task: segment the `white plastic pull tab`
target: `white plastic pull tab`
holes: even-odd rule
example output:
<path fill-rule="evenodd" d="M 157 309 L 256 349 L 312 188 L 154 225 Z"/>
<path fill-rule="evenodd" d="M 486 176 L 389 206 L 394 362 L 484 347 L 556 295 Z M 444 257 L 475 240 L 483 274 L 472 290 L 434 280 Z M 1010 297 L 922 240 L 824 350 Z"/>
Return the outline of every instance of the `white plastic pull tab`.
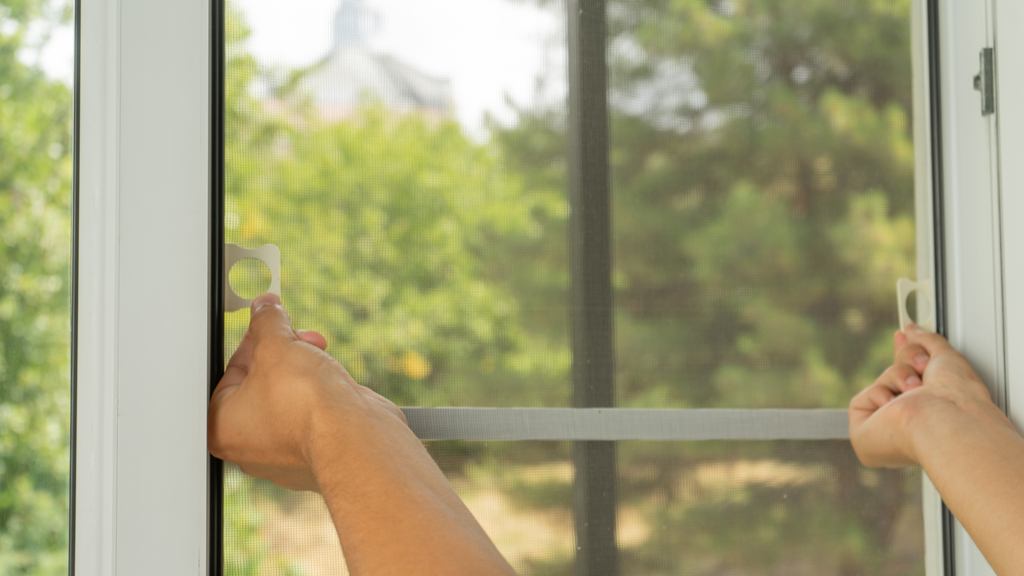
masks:
<path fill-rule="evenodd" d="M 245 308 L 251 304 L 251 300 L 240 297 L 230 285 L 229 272 L 238 261 L 248 258 L 256 259 L 264 263 L 271 272 L 271 282 L 268 291 L 280 297 L 280 250 L 276 245 L 268 244 L 252 249 L 244 248 L 234 244 L 226 243 L 224 253 L 223 295 L 225 311 L 229 312 Z"/>
<path fill-rule="evenodd" d="M 901 330 L 905 329 L 910 324 L 914 322 L 907 309 L 907 300 L 911 293 L 916 293 L 917 297 L 916 306 L 916 311 L 919 318 L 915 324 L 928 331 L 932 332 L 936 331 L 934 295 L 930 281 L 914 281 L 907 278 L 900 278 L 897 282 L 899 325 Z"/>

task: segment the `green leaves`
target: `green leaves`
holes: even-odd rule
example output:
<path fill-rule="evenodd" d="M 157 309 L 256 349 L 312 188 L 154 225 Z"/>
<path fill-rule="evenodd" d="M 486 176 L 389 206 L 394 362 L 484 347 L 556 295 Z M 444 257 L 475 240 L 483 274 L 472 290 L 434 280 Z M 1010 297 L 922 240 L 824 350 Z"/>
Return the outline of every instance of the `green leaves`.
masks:
<path fill-rule="evenodd" d="M 526 193 L 517 179 L 504 177 L 496 151 L 470 141 L 455 124 L 412 115 L 396 116 L 377 106 L 368 106 L 343 122 L 323 124 L 311 119 L 308 124 L 281 127 L 277 142 L 283 151 L 255 166 L 248 163 L 258 150 L 232 150 L 228 157 L 229 182 L 234 182 L 228 203 L 229 238 L 250 246 L 273 241 L 283 247 L 285 300 L 297 322 L 324 331 L 334 351 L 359 381 L 379 388 L 401 404 L 456 404 L 475 397 L 474 389 L 455 385 L 458 375 L 494 373 L 521 345 L 522 329 L 516 319 L 518 302 L 491 274 L 488 258 L 495 243 L 531 244 L 540 226 L 536 214 L 550 209 L 544 193 Z M 520 390 L 517 397 L 528 400 L 530 391 Z"/>
<path fill-rule="evenodd" d="M 15 575 L 53 575 L 66 573 L 66 555 L 69 458 L 68 450 L 70 385 L 69 374 L 70 156 L 71 98 L 69 87 L 50 79 L 25 56 L 31 37 L 26 32 L 30 26 L 45 30 L 67 16 L 68 6 L 46 2 L 0 0 L 0 145 L 0 313 L 0 573 Z"/>
<path fill-rule="evenodd" d="M 833 0 L 612 0 L 608 3 L 615 331 L 616 401 L 622 406 L 840 408 L 883 367 L 894 318 L 892 288 L 898 275 L 913 275 L 913 144 L 911 138 L 909 0 L 837 3 Z M 321 330 L 354 376 L 403 405 L 565 406 L 571 402 L 565 105 L 518 105 L 516 122 L 492 125 L 486 137 L 474 141 L 449 119 L 368 103 L 335 122 L 323 121 L 296 87 L 302 70 L 271 91 L 270 103 L 255 98 L 251 83 L 266 73 L 236 45 L 229 70 L 227 239 L 249 245 L 273 242 L 283 247 L 285 301 L 299 326 Z M 620 509 L 643 537 L 624 543 L 625 573 L 675 573 L 683 564 L 699 572 L 904 574 L 918 570 L 919 522 L 903 527 L 910 559 L 888 541 L 898 516 L 912 509 L 916 487 L 906 475 L 864 473 L 846 448 L 835 444 L 683 445 L 626 443 L 620 453 Z M 499 463 L 520 448 L 466 447 L 480 485 L 522 494 L 515 465 Z M 721 472 L 705 499 L 686 492 L 708 469 Z M 229 319 L 229 351 L 244 329 L 244 313 Z M 532 506 L 557 508 L 557 502 L 534 499 Z M 565 482 L 549 487 L 564 496 Z"/>

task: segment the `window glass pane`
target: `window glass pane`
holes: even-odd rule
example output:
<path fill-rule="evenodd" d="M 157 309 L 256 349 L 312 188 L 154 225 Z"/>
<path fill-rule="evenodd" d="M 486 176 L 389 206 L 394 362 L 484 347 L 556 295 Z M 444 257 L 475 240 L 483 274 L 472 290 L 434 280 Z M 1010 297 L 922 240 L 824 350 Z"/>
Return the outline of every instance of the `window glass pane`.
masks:
<path fill-rule="evenodd" d="M 677 574 L 689 576 L 717 576 L 731 573 L 788 576 L 831 574 L 869 574 L 879 576 L 907 576 L 924 573 L 919 472 L 871 470 L 860 467 L 846 442 L 692 443 L 627 442 L 619 445 L 617 537 L 623 574 Z M 442 443 L 430 444 L 431 451 L 465 502 L 520 575 L 571 574 L 574 557 L 572 467 L 570 447 L 565 443 Z M 330 520 L 318 496 L 288 493 L 233 473 L 228 476 L 229 499 L 245 493 L 244 512 L 233 517 L 225 538 L 237 544 L 227 566 L 242 566 L 241 550 L 251 553 L 243 559 L 256 569 L 249 574 L 335 574 L 343 564 Z M 249 482 L 252 487 L 244 492 L 238 489 Z"/>
<path fill-rule="evenodd" d="M 70 409 L 70 309 L 72 89 L 74 49 L 70 2 L 41 0 L 16 1 L 0 0 L 0 240 L 0 505 L 0 574 L 67 575 Z"/>

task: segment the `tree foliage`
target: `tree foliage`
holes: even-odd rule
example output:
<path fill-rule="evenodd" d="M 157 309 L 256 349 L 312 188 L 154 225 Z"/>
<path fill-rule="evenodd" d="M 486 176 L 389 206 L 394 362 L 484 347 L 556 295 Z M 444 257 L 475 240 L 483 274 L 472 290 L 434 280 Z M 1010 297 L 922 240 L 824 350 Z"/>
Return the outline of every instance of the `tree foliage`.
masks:
<path fill-rule="evenodd" d="M 908 2 L 609 0 L 610 156 L 612 179 L 617 403 L 630 406 L 840 408 L 884 366 L 894 320 L 892 289 L 896 277 L 913 274 L 913 169 Z M 639 544 L 623 546 L 624 573 L 672 573 L 684 564 L 700 574 L 742 573 L 777 574 L 908 574 L 924 569 L 911 551 L 921 549 L 919 522 L 910 525 L 918 490 L 913 476 L 863 471 L 846 446 L 831 443 L 707 445 L 624 444 L 620 452 L 620 511 L 640 511 L 657 529 Z M 537 112 L 523 109 L 518 126 L 497 136 L 520 172 L 549 187 L 565 181 L 563 113 L 558 107 Z M 757 464 L 803 469 L 795 481 L 756 479 L 723 494 L 688 495 L 682 488 L 709 470 Z M 835 475 L 833 480 L 803 481 L 824 471 Z"/>
<path fill-rule="evenodd" d="M 566 405 L 569 391 L 564 378 L 570 363 L 563 341 L 552 335 L 529 333 L 525 319 L 533 316 L 543 323 L 565 324 L 563 301 L 552 307 L 560 314 L 555 321 L 539 297 L 524 299 L 518 287 L 505 281 L 514 272 L 549 273 L 530 260 L 547 237 L 546 223 L 565 220 L 565 204 L 560 188 L 526 187 L 521 176 L 509 171 L 502 149 L 470 139 L 453 119 L 394 113 L 371 100 L 342 121 L 323 121 L 296 86 L 303 70 L 282 73 L 263 68 L 243 48 L 248 31 L 240 14 L 229 17 L 226 118 L 226 240 L 251 247 L 271 242 L 281 246 L 283 299 L 296 325 L 326 334 L 330 350 L 358 380 L 403 405 Z M 274 500 L 261 485 L 240 482 L 233 469 L 226 480 L 234 491 L 226 516 L 232 546 L 227 553 L 228 574 L 279 573 L 279 559 L 245 543 L 260 530 L 240 503 L 252 492 Z M 233 276 L 235 289 L 252 295 L 266 288 L 267 276 L 256 270 Z M 226 353 L 232 352 L 245 330 L 248 315 L 241 311 L 226 318 Z M 259 92 L 259 83 L 270 76 L 293 79 Z M 479 447 L 464 446 L 465 457 L 480 454 Z M 565 271 L 555 266 L 555 274 L 564 285 Z"/>
<path fill-rule="evenodd" d="M 69 332 L 70 165 L 71 99 L 69 87 L 46 76 L 33 59 L 48 29 L 66 17 L 65 7 L 35 0 L 0 0 L 0 229 L 0 452 L 0 573 L 14 575 L 53 575 L 66 573 L 69 454 Z"/>
<path fill-rule="evenodd" d="M 616 401 L 622 406 L 840 408 L 884 366 L 894 315 L 891 290 L 897 276 L 911 274 L 914 236 L 908 0 L 839 3 L 827 0 L 609 0 L 610 142 L 616 342 Z M 250 245 L 274 241 L 284 249 L 284 298 L 298 323 L 327 333 L 334 354 L 362 381 L 404 405 L 564 406 L 570 403 L 568 197 L 565 105 L 524 105 L 511 125 L 494 124 L 484 142 L 468 137 L 452 120 L 392 111 L 372 101 L 342 121 L 323 122 L 291 82 L 262 93 L 253 88 L 261 72 L 238 44 L 229 68 L 228 239 Z M 685 564 L 696 574 L 908 574 L 922 571 L 916 475 L 863 470 L 844 443 L 690 444 L 627 443 L 619 450 L 620 514 L 643 519 L 646 537 L 622 543 L 625 574 L 675 573 Z M 492 478 L 522 510 L 570 508 L 567 482 L 536 491 L 516 480 L 516 463 L 531 458 L 563 459 L 565 451 L 529 445 L 462 446 L 448 472 L 460 475 L 460 462 L 490 462 Z M 567 573 L 566 559 L 534 559 L 521 567 L 535 573 Z M 232 318 L 234 339 L 240 336 L 244 318 Z M 701 479 L 714 470 L 725 470 L 715 484 Z"/>
<path fill-rule="evenodd" d="M 621 405 L 700 407 L 840 407 L 883 366 L 893 319 L 890 286 L 913 268 L 913 146 L 910 127 L 909 0 L 840 3 L 824 0 L 608 0 L 617 403 Z M 273 242 L 283 246 L 285 301 L 298 323 L 327 333 L 332 352 L 362 381 L 404 405 L 565 406 L 570 401 L 565 107 L 522 107 L 512 125 L 494 125 L 484 142 L 469 136 L 452 120 L 391 111 L 372 101 L 341 122 L 323 122 L 291 81 L 268 88 L 258 63 L 244 51 L 245 24 L 236 13 L 229 19 L 227 239 L 249 245 Z M 0 573 L 53 574 L 65 571 L 68 411 L 68 318 L 70 90 L 46 76 L 30 58 L 46 25 L 67 17 L 66 6 L 30 0 L 0 0 L 0 323 Z M 646 537 L 622 543 L 625 573 L 672 573 L 685 564 L 697 575 L 755 571 L 765 574 L 903 574 L 920 572 L 920 525 L 912 519 L 916 477 L 861 469 L 845 446 L 836 443 L 678 444 L 631 443 L 620 450 L 620 513 L 644 519 Z M 447 445 L 451 475 L 472 460 L 524 510 L 568 508 L 568 483 L 555 482 L 538 489 L 516 478 L 516 461 L 565 458 L 562 447 Z M 243 543 L 260 536 L 260 518 L 228 514 L 230 573 L 244 575 L 293 569 Z M 536 573 L 566 573 L 565 559 L 534 559 L 522 567 Z M 239 510 L 250 487 L 231 476 L 228 505 Z M 245 327 L 237 314 L 228 320 L 229 348 Z"/>

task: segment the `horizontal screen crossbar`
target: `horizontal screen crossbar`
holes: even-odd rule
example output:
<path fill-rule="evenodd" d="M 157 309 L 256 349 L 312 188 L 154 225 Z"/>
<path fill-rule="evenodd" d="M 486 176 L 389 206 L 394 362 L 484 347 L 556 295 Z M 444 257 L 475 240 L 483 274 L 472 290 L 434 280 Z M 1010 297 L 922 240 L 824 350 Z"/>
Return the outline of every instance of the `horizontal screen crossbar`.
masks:
<path fill-rule="evenodd" d="M 422 440 L 509 441 L 623 441 L 628 440 L 651 441 L 773 440 L 840 440 L 848 438 L 846 410 L 837 409 L 645 409 L 623 408 L 403 408 L 410 427 Z"/>

